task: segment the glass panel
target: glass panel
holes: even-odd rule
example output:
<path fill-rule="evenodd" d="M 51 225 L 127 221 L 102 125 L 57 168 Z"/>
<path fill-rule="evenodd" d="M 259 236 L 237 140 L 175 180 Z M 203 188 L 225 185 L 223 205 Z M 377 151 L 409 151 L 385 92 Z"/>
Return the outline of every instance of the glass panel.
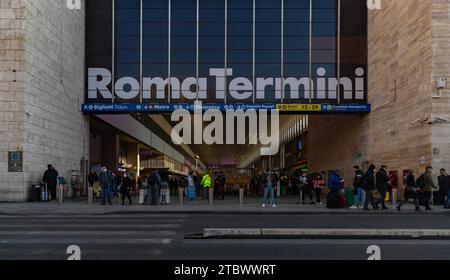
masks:
<path fill-rule="evenodd" d="M 255 62 L 256 68 L 256 76 L 259 81 L 256 92 L 256 102 L 275 103 L 280 102 L 282 90 L 281 85 L 281 0 L 258 0 L 256 3 L 256 58 Z M 263 79 L 266 79 L 264 83 Z"/>
<path fill-rule="evenodd" d="M 115 0 L 115 46 L 116 50 L 115 59 L 115 67 L 116 93 L 115 103 L 140 103 L 140 97 L 139 85 L 140 75 L 140 0 Z"/>
<path fill-rule="evenodd" d="M 213 102 L 222 103 L 224 99 L 216 98 L 216 77 L 212 76 L 210 78 L 210 69 L 223 69 L 225 65 L 225 0 L 208 0 L 206 1 L 200 1 L 200 16 L 199 45 L 199 76 L 202 78 L 207 78 L 206 99 L 204 102 Z M 205 94 L 204 90 L 200 93 Z M 221 76 L 223 78 L 223 70 Z"/>
<path fill-rule="evenodd" d="M 227 78 L 228 89 L 227 94 L 227 103 L 253 102 L 253 98 L 253 38 L 253 0 L 228 0 L 228 40 L 227 44 L 228 48 L 227 60 L 227 64 L 228 69 L 233 71 L 233 75 Z M 239 78 L 239 80 L 234 79 Z"/>
<path fill-rule="evenodd" d="M 304 98 L 308 96 L 307 91 L 309 87 L 309 80 L 301 84 L 297 82 L 301 79 L 309 77 L 309 28 L 310 6 L 310 0 L 284 0 L 285 10 L 284 37 L 284 76 L 285 80 L 284 85 L 284 103 L 304 103 L 310 101 Z"/>
<path fill-rule="evenodd" d="M 189 103 L 196 99 L 196 43 L 197 0 L 172 0 L 172 19 L 171 38 L 172 36 L 171 67 L 172 77 L 177 78 L 182 88 L 185 87 L 185 91 L 181 91 L 180 98 L 172 98 L 172 102 L 176 103 L 178 102 Z"/>
<path fill-rule="evenodd" d="M 312 55 L 311 59 L 312 65 L 312 78 L 314 82 L 314 88 L 313 103 L 327 102 L 332 103 L 336 103 L 337 101 L 336 89 L 331 87 L 328 83 L 328 78 L 337 78 L 337 0 L 313 0 L 312 21 Z"/>

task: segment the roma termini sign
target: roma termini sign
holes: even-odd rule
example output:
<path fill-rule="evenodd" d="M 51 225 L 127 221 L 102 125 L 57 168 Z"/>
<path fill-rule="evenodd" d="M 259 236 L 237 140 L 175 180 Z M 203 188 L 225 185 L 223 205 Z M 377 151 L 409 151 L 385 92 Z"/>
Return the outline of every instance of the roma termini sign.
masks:
<path fill-rule="evenodd" d="M 364 113 L 370 111 L 370 106 L 364 103 L 366 99 L 365 82 L 365 72 L 363 68 L 356 68 L 354 72 L 354 78 L 344 77 L 328 77 L 325 68 L 317 68 L 316 78 L 302 77 L 287 77 L 283 78 L 275 77 L 256 77 L 252 80 L 245 77 L 233 77 L 233 68 L 210 68 L 208 77 L 188 77 L 182 80 L 175 77 L 143 77 L 139 79 L 132 77 L 123 77 L 116 79 L 113 84 L 112 72 L 104 68 L 89 68 L 87 82 L 88 90 L 86 104 L 81 108 L 86 112 L 120 112 L 139 111 L 158 112 L 171 111 L 182 108 L 193 110 L 192 103 L 196 100 L 203 101 L 205 110 L 213 108 L 221 110 L 244 109 L 264 109 L 291 112 L 341 112 Z M 339 86 L 342 93 L 338 104 L 338 90 Z"/>

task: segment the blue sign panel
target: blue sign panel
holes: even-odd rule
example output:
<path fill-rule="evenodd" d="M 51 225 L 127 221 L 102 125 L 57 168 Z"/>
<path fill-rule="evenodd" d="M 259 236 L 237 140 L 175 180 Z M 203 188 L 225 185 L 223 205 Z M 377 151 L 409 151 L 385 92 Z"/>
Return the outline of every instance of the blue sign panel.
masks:
<path fill-rule="evenodd" d="M 325 104 L 273 104 L 267 103 L 269 104 L 202 104 L 202 110 L 204 111 L 214 109 L 222 111 L 231 110 L 278 110 L 283 112 L 310 113 L 368 113 L 372 110 L 370 104 L 341 104 L 337 105 Z M 82 104 L 82 111 L 86 113 L 118 113 L 141 112 L 156 113 L 167 112 L 171 112 L 175 110 L 182 109 L 194 112 L 196 106 L 193 104 L 131 104 L 103 104 Z"/>

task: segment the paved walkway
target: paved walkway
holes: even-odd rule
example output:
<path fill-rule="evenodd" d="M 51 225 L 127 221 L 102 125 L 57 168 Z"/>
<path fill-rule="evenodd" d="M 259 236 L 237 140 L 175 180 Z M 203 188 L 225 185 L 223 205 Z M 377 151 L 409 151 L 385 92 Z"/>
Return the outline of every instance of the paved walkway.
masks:
<path fill-rule="evenodd" d="M 187 201 L 183 204 L 179 203 L 177 198 L 173 198 L 170 205 L 151 206 L 134 204 L 121 206 L 116 198 L 112 206 L 107 205 L 103 206 L 98 201 L 90 206 L 86 200 L 68 201 L 62 203 L 50 202 L 0 203 L 0 215 L 89 215 L 122 214 L 127 213 L 131 214 L 174 213 L 195 213 L 238 214 L 354 214 L 369 215 L 374 214 L 381 215 L 434 215 L 439 214 L 450 215 L 450 210 L 444 209 L 440 206 L 434 206 L 435 211 L 427 211 L 415 212 L 413 203 L 402 206 L 402 212 L 398 212 L 392 204 L 388 203 L 389 210 L 381 211 L 367 211 L 351 209 L 327 209 L 325 205 L 299 205 L 297 197 L 280 198 L 277 202 L 277 207 L 273 209 L 270 205 L 266 208 L 261 208 L 261 199 L 256 197 L 247 197 L 244 205 L 240 205 L 238 197 L 233 197 L 229 196 L 225 201 L 216 201 L 211 206 L 208 201 L 201 200 L 197 201 Z M 138 201 L 138 197 L 134 197 L 134 202 Z"/>

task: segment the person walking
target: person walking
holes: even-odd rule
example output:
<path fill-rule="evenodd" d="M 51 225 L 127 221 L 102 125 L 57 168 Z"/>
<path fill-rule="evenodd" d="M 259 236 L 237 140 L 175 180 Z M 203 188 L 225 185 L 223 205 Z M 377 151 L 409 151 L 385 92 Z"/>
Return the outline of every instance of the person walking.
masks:
<path fill-rule="evenodd" d="M 449 176 L 444 168 L 443 167 L 440 171 L 440 175 L 438 178 L 439 192 L 440 200 L 442 203 L 444 208 L 448 208 L 450 199 L 449 200 L 450 180 L 450 176 Z"/>
<path fill-rule="evenodd" d="M 147 203 L 153 205 L 158 205 L 159 198 L 160 194 L 161 178 L 158 169 L 157 169 L 151 173 L 148 177 L 149 194 Z"/>
<path fill-rule="evenodd" d="M 323 204 L 321 201 L 321 195 L 323 186 L 325 186 L 325 181 L 320 174 L 317 174 L 317 175 L 313 181 L 313 187 L 316 197 L 316 202 L 319 204 Z"/>
<path fill-rule="evenodd" d="M 380 169 L 376 174 L 376 189 L 380 192 L 381 196 L 381 200 L 376 203 L 378 208 L 378 203 L 380 203 L 381 201 L 382 206 L 381 210 L 386 210 L 389 208 L 385 206 L 386 195 L 388 191 L 389 181 L 389 177 L 387 174 L 387 167 L 386 165 L 382 165 Z"/>
<path fill-rule="evenodd" d="M 430 206 L 431 194 L 433 190 L 437 189 L 436 185 L 434 183 L 432 176 L 432 172 L 433 168 L 431 166 L 427 166 L 424 174 L 423 181 L 423 200 L 426 210 L 430 211 L 433 210 Z"/>
<path fill-rule="evenodd" d="M 268 168 L 266 171 L 264 185 L 264 191 L 263 202 L 262 206 L 264 209 L 269 202 L 269 195 L 272 202 L 272 207 L 275 208 L 276 206 L 274 192 L 274 187 L 277 181 L 277 179 L 275 173 L 270 171 Z"/>
<path fill-rule="evenodd" d="M 53 201 L 57 199 L 56 196 L 56 191 L 58 175 L 59 175 L 55 168 L 50 164 L 49 164 L 46 171 L 45 171 L 43 175 L 42 182 L 46 184 L 47 186 L 47 190 L 50 194 L 51 200 Z"/>
<path fill-rule="evenodd" d="M 300 186 L 300 190 L 302 193 L 302 204 L 306 204 L 303 202 L 305 202 L 306 194 L 308 194 L 310 200 L 310 204 L 315 204 L 313 198 L 312 191 L 310 187 L 310 182 L 308 176 L 306 172 L 303 172 L 301 176 L 299 178 Z"/>
<path fill-rule="evenodd" d="M 187 177 L 187 184 L 186 195 L 189 201 L 193 201 L 197 199 L 196 192 L 196 188 L 194 178 L 194 172 L 192 171 L 190 171 L 188 176 Z"/>
<path fill-rule="evenodd" d="M 100 187 L 101 185 L 102 200 L 102 204 L 100 205 L 105 205 L 106 201 L 106 197 L 108 200 L 108 204 L 111 205 L 112 205 L 111 198 L 111 194 L 109 190 L 109 189 L 111 182 L 111 176 L 108 172 L 107 168 L 106 167 L 102 167 L 101 172 L 99 177 Z"/>
<path fill-rule="evenodd" d="M 418 190 L 414 176 L 414 174 L 413 170 L 409 170 L 408 173 L 406 180 L 406 188 L 403 201 L 400 201 L 396 208 L 397 208 L 398 211 L 401 211 L 401 207 L 411 198 L 414 200 L 415 208 L 416 211 L 420 211 L 419 200 L 418 194 Z"/>
<path fill-rule="evenodd" d="M 224 191 L 226 180 L 226 179 L 223 173 L 221 171 L 220 173 L 216 171 L 215 170 L 214 185 L 214 190 L 215 188 L 214 194 L 215 198 L 222 200 L 224 200 Z"/>
<path fill-rule="evenodd" d="M 364 202 L 364 206 L 363 210 L 367 211 L 371 209 L 368 208 L 369 201 L 371 203 L 373 210 L 377 210 L 379 209 L 377 205 L 375 204 L 373 196 L 373 192 L 375 189 L 375 166 L 372 164 L 366 172 L 364 173 L 363 178 L 363 188 L 366 194 L 365 200 Z"/>
<path fill-rule="evenodd" d="M 211 177 L 210 176 L 207 170 L 203 176 L 202 175 L 201 183 L 200 183 L 203 189 L 204 194 L 204 198 L 205 200 L 209 200 L 209 195 L 212 183 Z"/>
<path fill-rule="evenodd" d="M 128 173 L 124 173 L 120 188 L 120 190 L 122 201 L 121 205 L 124 205 L 125 203 L 125 197 L 127 197 L 130 205 L 132 204 L 132 200 L 131 197 L 130 192 L 132 185 L 132 181 Z"/>
<path fill-rule="evenodd" d="M 358 165 L 354 165 L 355 174 L 353 183 L 354 191 L 355 201 L 354 205 L 349 208 L 353 209 L 358 209 L 363 206 L 364 202 L 364 198 L 363 179 L 363 172 Z"/>

